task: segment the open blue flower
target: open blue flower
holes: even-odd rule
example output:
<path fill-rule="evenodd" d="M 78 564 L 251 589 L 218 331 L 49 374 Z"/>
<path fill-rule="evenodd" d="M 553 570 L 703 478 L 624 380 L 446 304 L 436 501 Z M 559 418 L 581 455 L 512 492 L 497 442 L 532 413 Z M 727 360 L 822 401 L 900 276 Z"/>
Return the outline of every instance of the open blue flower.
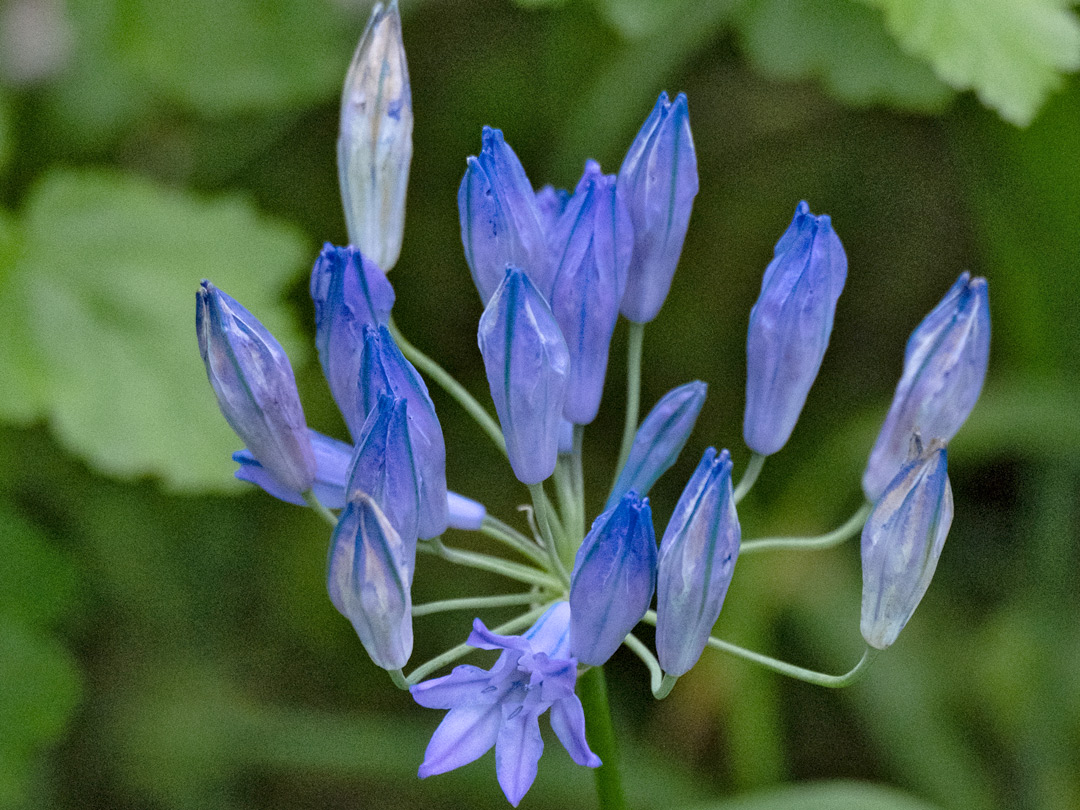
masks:
<path fill-rule="evenodd" d="M 454 770 L 479 758 L 495 746 L 497 778 L 509 802 L 516 807 L 534 781 L 543 746 L 537 718 L 550 708 L 550 722 L 558 738 L 575 762 L 586 767 L 597 767 L 602 763 L 586 744 L 583 706 L 574 692 L 577 662 L 569 655 L 570 606 L 565 601 L 554 604 L 523 636 L 503 636 L 492 633 L 476 618 L 467 643 L 481 649 L 502 649 L 502 653 L 490 671 L 468 665 L 458 666 L 448 675 L 418 684 L 410 689 L 415 700 L 424 707 L 450 710 L 432 736 L 418 773 L 421 778 Z"/>

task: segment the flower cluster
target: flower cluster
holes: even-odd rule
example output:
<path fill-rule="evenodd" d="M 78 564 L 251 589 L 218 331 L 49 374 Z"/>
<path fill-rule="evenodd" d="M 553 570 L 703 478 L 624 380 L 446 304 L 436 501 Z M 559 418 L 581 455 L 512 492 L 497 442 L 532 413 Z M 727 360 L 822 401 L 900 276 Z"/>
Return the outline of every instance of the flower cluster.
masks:
<path fill-rule="evenodd" d="M 600 767 L 585 737 L 586 714 L 575 690 L 579 671 L 603 665 L 624 643 L 649 666 L 654 694 L 662 698 L 710 645 L 740 650 L 712 637 L 742 547 L 737 505 L 768 457 L 788 442 L 824 357 L 849 266 L 829 216 L 816 216 L 800 201 L 764 272 L 759 298 L 749 316 L 744 440 L 754 455 L 740 485 L 733 487 L 731 454 L 708 447 L 682 493 L 658 543 L 647 494 L 685 448 L 706 397 L 706 384 L 692 381 L 667 393 L 638 425 L 637 403 L 643 329 L 661 310 L 679 260 L 699 182 L 686 97 L 661 94 L 615 176 L 589 160 L 573 192 L 534 186 L 500 130 L 484 127 L 479 156 L 470 157 L 457 195 L 464 255 L 484 308 L 477 333 L 496 418 L 429 358 L 403 340 L 393 323 L 394 290 L 386 277 L 400 250 L 411 147 L 412 111 L 398 11 L 393 3 L 374 11 L 346 78 L 338 154 L 350 246 L 325 245 L 310 275 L 319 362 L 353 441 L 344 443 L 307 428 L 289 361 L 276 340 L 247 310 L 208 281 L 197 292 L 197 332 L 207 373 L 223 414 L 244 443 L 236 475 L 291 503 L 311 505 L 333 524 L 327 586 L 333 605 L 350 620 L 370 657 L 423 706 L 447 710 L 418 772 L 422 778 L 465 765 L 495 746 L 498 781 L 514 806 L 532 785 L 543 746 L 537 718 L 548 711 L 552 728 L 577 764 Z M 898 389 L 862 480 L 868 505 L 859 512 L 852 535 L 864 521 L 862 633 L 868 645 L 881 650 L 895 641 L 929 584 L 952 518 L 945 448 L 973 407 L 985 377 L 990 339 L 986 282 L 964 274 L 910 337 Z M 493 438 L 533 500 L 531 536 L 487 515 L 483 504 L 446 490 L 446 450 L 439 420 L 418 366 L 463 405 Z M 581 437 L 601 406 L 611 339 L 620 314 L 629 322 L 629 405 L 618 470 L 605 505 L 586 533 Z M 433 681 L 422 679 L 467 651 L 459 647 L 403 675 L 412 652 L 414 616 L 467 607 L 516 606 L 529 610 L 494 632 L 476 619 L 467 646 L 502 652 L 490 671 L 464 665 Z M 419 550 L 531 585 L 528 592 L 413 605 L 412 583 Z M 524 564 L 443 544 L 446 529 L 481 531 L 527 558 Z M 655 625 L 655 654 L 630 632 L 643 620 Z M 809 673 L 777 662 L 776 670 Z"/>

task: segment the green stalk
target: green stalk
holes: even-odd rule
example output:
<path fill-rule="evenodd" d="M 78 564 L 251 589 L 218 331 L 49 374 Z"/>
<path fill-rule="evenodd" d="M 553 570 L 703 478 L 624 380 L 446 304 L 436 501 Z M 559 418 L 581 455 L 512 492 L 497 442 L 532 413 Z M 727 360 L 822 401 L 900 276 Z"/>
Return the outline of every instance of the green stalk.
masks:
<path fill-rule="evenodd" d="M 832 532 L 812 537 L 778 537 L 749 540 L 742 543 L 739 551 L 740 555 L 761 551 L 781 549 L 823 549 L 838 545 L 857 534 L 865 523 L 873 507 L 873 504 L 865 503 L 841 526 Z"/>
<path fill-rule="evenodd" d="M 594 771 L 600 810 L 624 810 L 627 806 L 621 779 L 616 739 L 608 701 L 606 683 L 602 667 L 591 667 L 578 678 L 578 693 L 584 709 L 588 743 L 593 752 L 599 756 L 603 764 Z"/>
<path fill-rule="evenodd" d="M 630 321 L 629 325 L 628 342 L 627 393 L 625 421 L 620 450 L 613 481 L 617 481 L 620 473 L 628 458 L 638 426 L 638 420 L 640 404 L 640 390 L 644 324 Z"/>
<path fill-rule="evenodd" d="M 391 319 L 387 327 L 402 353 L 405 357 L 456 400 L 487 434 L 505 456 L 507 452 L 500 425 L 474 397 L 451 375 L 436 362 L 408 341 L 402 334 Z"/>

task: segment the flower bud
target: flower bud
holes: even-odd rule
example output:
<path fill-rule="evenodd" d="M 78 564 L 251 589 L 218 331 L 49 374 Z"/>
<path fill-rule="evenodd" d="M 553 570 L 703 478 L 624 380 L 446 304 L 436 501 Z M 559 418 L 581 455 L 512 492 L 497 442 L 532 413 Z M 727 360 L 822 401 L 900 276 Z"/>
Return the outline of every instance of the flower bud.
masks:
<path fill-rule="evenodd" d="M 386 670 L 396 670 L 404 666 L 411 654 L 413 641 L 409 584 L 411 568 L 408 563 L 408 552 L 399 535 L 373 499 L 360 491 L 351 494 L 332 537 L 328 573 L 328 591 L 334 606 L 351 622 L 373 662 Z"/>
<path fill-rule="evenodd" d="M 624 195 L 631 215 L 634 245 L 626 289 L 621 305 L 621 313 L 630 320 L 641 323 L 651 321 L 659 311 L 667 295 L 682 250 L 694 199 L 698 191 L 697 161 L 689 124 L 686 96 L 680 93 L 672 103 L 663 91 L 624 159 L 618 174 L 620 193 Z"/>
<path fill-rule="evenodd" d="M 610 509 L 631 489 L 645 496 L 653 485 L 677 460 L 694 427 L 707 393 L 707 384 L 700 381 L 694 381 L 671 390 L 660 399 L 643 421 L 636 434 L 628 457 L 608 499 L 605 509 Z"/>
<path fill-rule="evenodd" d="M 892 644 L 913 614 L 931 581 L 953 518 L 953 498 L 947 475 L 947 457 L 945 443 L 935 439 L 924 449 L 917 434 L 912 434 L 910 457 L 881 495 L 863 528 L 861 543 L 863 579 L 861 633 L 870 646 L 883 650 Z"/>
<path fill-rule="evenodd" d="M 610 344 L 626 282 L 633 241 L 629 214 L 620 196 L 616 194 L 615 175 L 605 176 L 596 161 L 589 161 L 574 193 L 558 220 L 550 237 L 555 269 L 553 287 L 550 299 L 552 310 L 566 340 L 570 355 L 570 378 L 564 414 L 572 423 L 587 424 L 596 417 L 602 395 Z"/>
<path fill-rule="evenodd" d="M 535 198 L 543 229 L 545 233 L 550 235 L 554 229 L 556 223 L 566 207 L 571 197 L 570 193 L 564 189 L 556 189 L 550 185 L 546 185 L 536 192 Z"/>
<path fill-rule="evenodd" d="M 821 365 L 832 329 L 836 304 L 846 279 L 847 261 L 842 245 L 832 229 L 829 216 L 812 216 L 806 202 L 800 202 L 790 225 L 775 247 L 774 257 L 766 269 L 759 297 L 751 312 L 747 343 L 747 394 L 743 439 L 756 454 L 769 455 L 781 449 L 790 436 Z"/>
<path fill-rule="evenodd" d="M 328 437 L 309 428 L 308 432 L 316 464 L 316 473 L 312 491 L 323 505 L 331 509 L 342 509 L 345 504 L 345 485 L 353 449 L 350 445 Z M 306 506 L 302 493 L 281 486 L 254 457 L 247 448 L 233 453 L 232 459 L 240 465 L 234 474 L 237 479 L 255 484 L 274 497 L 286 502 L 301 506 Z"/>
<path fill-rule="evenodd" d="M 402 242 L 406 195 L 412 152 L 413 119 L 409 79 L 401 33 L 401 22 L 396 0 L 386 6 L 376 3 L 347 73 L 341 104 L 340 136 L 337 143 L 339 180 L 350 243 L 358 248 L 385 272 L 390 270 L 398 260 Z"/>
<path fill-rule="evenodd" d="M 481 155 L 468 158 L 467 169 L 459 189 L 458 198 L 461 232 L 466 258 L 476 287 L 485 306 L 503 279 L 507 267 L 512 266 L 523 270 L 546 299 L 550 297 L 551 269 L 544 224 L 533 189 L 517 156 L 505 141 L 500 130 L 483 127 Z"/>
<path fill-rule="evenodd" d="M 656 647 L 660 664 L 667 674 L 678 677 L 692 668 L 700 656 L 721 610 L 739 551 L 741 532 L 735 508 L 731 483 L 732 464 L 727 449 L 717 455 L 715 449 L 708 448 L 675 507 L 660 546 L 658 568 Z"/>
<path fill-rule="evenodd" d="M 511 267 L 486 307 L 479 324 L 478 340 L 490 389 L 505 440 L 510 463 L 517 478 L 525 484 L 540 483 L 553 473 L 557 458 L 561 418 L 567 390 L 570 360 L 568 351 L 559 327 L 544 298 L 523 271 Z"/>
<path fill-rule="evenodd" d="M 378 397 L 376 406 L 369 413 L 358 440 L 349 470 L 346 491 L 349 495 L 360 490 L 373 498 L 397 532 L 404 545 L 411 578 L 414 566 L 418 533 L 419 493 L 420 483 L 408 433 L 406 400 L 383 391 Z"/>
<path fill-rule="evenodd" d="M 982 278 L 973 278 L 965 271 L 942 300 L 912 333 L 906 345 L 903 373 L 884 424 L 872 450 L 862 483 L 867 499 L 876 500 L 904 463 L 910 435 L 915 431 L 930 439 L 951 440 L 971 412 L 981 391 L 988 364 L 990 336 L 990 320 L 987 282 Z"/>
<path fill-rule="evenodd" d="M 406 413 L 410 445 L 420 478 L 419 537 L 426 539 L 440 535 L 447 526 L 447 498 L 445 464 L 445 445 L 442 430 L 426 386 L 417 371 L 403 355 L 385 326 L 365 327 L 363 331 L 363 346 L 359 374 L 359 401 L 363 413 L 368 414 L 377 404 L 380 396 L 389 393 L 408 402 Z"/>
<path fill-rule="evenodd" d="M 628 634 L 648 610 L 656 585 L 657 559 L 656 542 L 648 499 L 629 491 L 616 506 L 603 513 L 596 519 L 577 552 L 570 585 L 571 629 L 571 653 L 580 663 L 602 665 L 614 654 Z"/>
<path fill-rule="evenodd" d="M 228 423 L 244 442 L 252 454 L 280 486 L 300 492 L 309 491 L 315 479 L 316 464 L 292 369 L 284 350 L 264 326 L 240 304 L 204 279 L 197 293 L 196 327 L 201 355 L 221 410 Z"/>
<path fill-rule="evenodd" d="M 316 342 L 321 366 L 335 400 L 354 439 L 358 436 L 365 417 L 357 402 L 357 385 L 364 326 L 386 325 L 395 299 L 393 288 L 381 270 L 354 247 L 335 247 L 327 242 L 315 263 L 311 276 L 310 291 L 315 306 Z"/>
<path fill-rule="evenodd" d="M 312 490 L 322 505 L 330 509 L 342 509 L 346 503 L 346 485 L 354 451 L 353 447 L 309 429 L 309 435 L 315 455 L 317 471 Z M 297 506 L 307 506 L 301 492 L 286 489 L 276 482 L 245 448 L 232 454 L 232 459 L 240 465 L 234 474 L 237 479 L 255 484 L 274 497 Z M 447 491 L 447 516 L 448 528 L 471 531 L 479 530 L 486 515 L 486 507 L 481 503 L 454 492 Z"/>

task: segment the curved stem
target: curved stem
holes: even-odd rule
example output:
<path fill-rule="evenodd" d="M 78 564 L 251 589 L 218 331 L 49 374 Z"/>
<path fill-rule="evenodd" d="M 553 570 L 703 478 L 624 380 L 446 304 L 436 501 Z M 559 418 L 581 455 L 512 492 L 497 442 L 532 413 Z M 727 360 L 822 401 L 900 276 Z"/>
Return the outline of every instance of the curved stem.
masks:
<path fill-rule="evenodd" d="M 423 616 L 443 612 L 458 610 L 477 610 L 490 607 L 500 607 L 513 605 L 532 604 L 542 599 L 539 593 L 519 593 L 497 596 L 456 598 L 413 605 L 412 610 L 413 617 Z"/>
<path fill-rule="evenodd" d="M 319 501 L 313 490 L 309 490 L 301 495 L 309 506 L 333 528 L 337 527 L 338 520 L 334 513 Z"/>
<path fill-rule="evenodd" d="M 867 646 L 859 662 L 849 671 L 841 675 L 831 675 L 800 667 L 710 636 L 706 645 L 756 663 L 780 674 L 817 685 L 832 688 L 845 687 L 855 682 L 864 674 L 880 651 Z M 649 610 L 641 620 L 655 627 L 657 618 L 655 611 Z"/>
<path fill-rule="evenodd" d="M 751 458 L 743 475 L 735 489 L 733 496 L 736 505 L 745 497 L 756 481 L 766 460 L 766 456 L 754 453 Z"/>
<path fill-rule="evenodd" d="M 459 659 L 471 651 L 476 649 L 466 642 L 456 646 L 418 666 L 406 679 L 409 686 L 414 685 L 431 673 L 450 663 Z M 527 627 L 548 609 L 549 604 L 545 604 L 530 611 L 493 629 L 492 632 L 501 635 L 510 634 Z"/>
<path fill-rule="evenodd" d="M 499 424 L 477 400 L 450 374 L 435 361 L 412 344 L 403 336 L 391 317 L 387 327 L 404 356 L 459 403 L 488 435 L 502 453 L 506 455 L 505 441 Z"/>
<path fill-rule="evenodd" d="M 860 678 L 867 670 L 880 651 L 867 646 L 858 663 L 849 671 L 841 675 L 830 675 L 790 664 L 710 636 L 706 645 L 756 663 L 780 674 L 820 686 L 831 688 L 840 688 L 848 686 Z"/>
<path fill-rule="evenodd" d="M 657 659 L 644 643 L 629 633 L 624 640 L 625 645 L 640 658 L 650 672 L 651 688 L 654 698 L 661 700 L 668 696 L 678 678 L 664 674 Z"/>
<path fill-rule="evenodd" d="M 490 516 L 485 516 L 480 528 L 481 533 L 498 541 L 526 556 L 538 565 L 546 567 L 546 558 L 541 548 L 524 535 L 501 521 Z"/>
<path fill-rule="evenodd" d="M 813 537 L 776 537 L 745 541 L 740 546 L 739 555 L 761 551 L 779 549 L 822 549 L 838 545 L 857 534 L 864 524 L 873 508 L 873 504 L 865 503 L 843 525 L 831 532 Z"/>
<path fill-rule="evenodd" d="M 637 430 L 640 401 L 640 390 L 644 324 L 631 321 L 629 325 L 628 340 L 627 389 L 626 412 L 620 450 L 613 480 L 617 483 L 619 475 L 629 456 Z"/>
<path fill-rule="evenodd" d="M 602 667 L 591 667 L 578 678 L 578 691 L 584 710 L 589 747 L 601 758 L 603 764 L 594 771 L 600 810 L 625 810 L 627 806 L 621 780 L 616 738 L 609 708 L 606 684 Z"/>
<path fill-rule="evenodd" d="M 548 573 L 532 567 L 479 553 L 445 546 L 438 537 L 430 540 L 420 541 L 417 546 L 418 551 L 436 555 L 450 562 L 491 572 L 522 582 L 561 591 L 563 584 Z"/>
<path fill-rule="evenodd" d="M 400 668 L 395 670 L 387 670 L 388 673 L 394 685 L 400 689 L 404 690 L 408 690 L 409 684 L 407 680 L 404 676 L 402 671 Z"/>

